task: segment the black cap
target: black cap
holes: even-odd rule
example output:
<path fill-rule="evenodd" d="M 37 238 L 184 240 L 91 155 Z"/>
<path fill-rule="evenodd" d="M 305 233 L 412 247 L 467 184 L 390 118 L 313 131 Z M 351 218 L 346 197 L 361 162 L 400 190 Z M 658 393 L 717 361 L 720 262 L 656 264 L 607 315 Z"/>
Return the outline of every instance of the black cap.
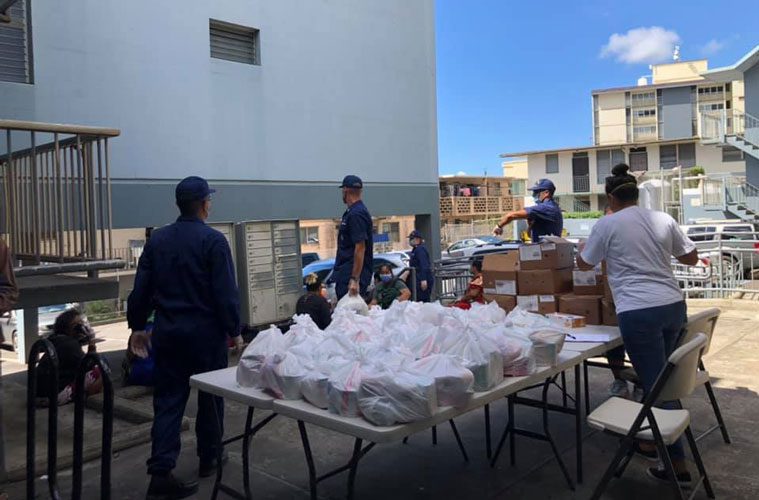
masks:
<path fill-rule="evenodd" d="M 362 189 L 363 185 L 362 181 L 358 176 L 352 175 L 347 175 L 343 180 L 339 188 L 345 188 Z"/>
<path fill-rule="evenodd" d="M 555 192 L 556 188 L 554 183 L 548 179 L 539 179 L 533 187 L 530 190 L 534 192 L 538 192 L 545 191 Z"/>
<path fill-rule="evenodd" d="M 191 176 L 180 181 L 175 190 L 176 202 L 187 202 L 191 201 L 202 200 L 206 198 L 211 194 L 215 192 L 215 190 L 210 188 L 206 180 L 197 176 Z"/>
<path fill-rule="evenodd" d="M 423 239 L 423 237 L 421 233 L 417 230 L 415 229 L 409 234 L 408 239 L 417 238 Z"/>

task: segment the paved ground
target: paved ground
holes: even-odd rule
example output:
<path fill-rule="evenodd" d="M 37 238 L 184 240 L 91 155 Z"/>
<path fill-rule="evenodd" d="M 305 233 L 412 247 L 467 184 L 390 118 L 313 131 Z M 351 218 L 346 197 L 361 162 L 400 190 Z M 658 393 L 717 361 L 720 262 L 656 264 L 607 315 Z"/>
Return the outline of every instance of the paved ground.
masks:
<path fill-rule="evenodd" d="M 415 435 L 408 444 L 379 445 L 362 460 L 357 479 L 356 499 L 384 499 L 391 495 L 394 500 L 428 498 L 442 499 L 478 498 L 587 498 L 615 450 L 615 440 L 586 428 L 584 434 L 586 481 L 575 493 L 568 489 L 547 444 L 517 438 L 518 465 L 511 468 L 505 455 L 492 470 L 486 462 L 482 413 L 474 413 L 456 420 L 471 459 L 469 463 L 463 462 L 448 427 L 440 427 L 438 446 L 432 446 L 429 433 Z M 717 432 L 699 443 L 718 498 L 749 499 L 759 498 L 759 437 L 754 424 L 759 407 L 759 309 L 754 301 L 721 301 L 723 312 L 709 355 L 705 358 L 734 443 L 725 445 Z M 308 499 L 308 482 L 305 462 L 296 426 L 288 419 L 276 419 L 254 439 L 251 480 L 256 498 Z M 112 498 L 125 499 L 144 498 L 147 482 L 143 464 L 149 453 L 149 444 L 143 444 L 118 453 L 114 458 Z M 636 458 L 623 478 L 612 482 L 606 497 L 616 499 L 667 498 L 670 492 L 642 474 L 648 463 Z M 314 428 L 309 428 L 318 469 L 323 472 L 346 462 L 352 448 L 352 440 Z M 551 415 L 551 426 L 567 464 L 574 474 L 573 419 L 567 416 Z M 702 388 L 684 403 L 692 412 L 696 433 L 712 425 L 714 418 Z M 192 432 L 184 432 L 178 474 L 188 477 L 195 476 L 197 469 Z M 607 371 L 591 369 L 592 402 L 594 406 L 603 401 L 610 380 Z M 319 498 L 344 498 L 346 481 L 345 475 L 327 480 L 319 486 Z M 241 457 L 239 444 L 230 448 L 230 462 L 224 472 L 229 484 L 241 485 Z M 94 462 L 87 465 L 85 476 L 85 498 L 97 498 L 100 465 Z M 108 338 L 109 345 L 123 349 L 126 332 L 122 324 L 99 329 L 99 334 Z M 246 409 L 228 403 L 226 421 L 228 431 L 242 429 Z M 520 425 L 538 430 L 540 423 L 539 412 L 521 408 L 516 414 Z M 505 404 L 496 404 L 491 412 L 496 434 L 505 420 Z M 11 499 L 24 498 L 23 483 L 14 483 L 4 487 Z M 23 416 L 6 416 L 6 433 L 22 424 Z M 213 480 L 201 481 L 201 491 L 197 498 L 209 498 Z M 64 471 L 58 477 L 64 493 L 70 488 L 71 473 Z M 692 301 L 690 312 L 716 303 Z M 25 450 L 7 449 L 9 455 L 23 454 Z M 194 401 L 188 409 L 187 416 L 195 415 Z M 695 498 L 707 498 L 702 490 Z M 40 480 L 37 492 L 45 490 Z"/>

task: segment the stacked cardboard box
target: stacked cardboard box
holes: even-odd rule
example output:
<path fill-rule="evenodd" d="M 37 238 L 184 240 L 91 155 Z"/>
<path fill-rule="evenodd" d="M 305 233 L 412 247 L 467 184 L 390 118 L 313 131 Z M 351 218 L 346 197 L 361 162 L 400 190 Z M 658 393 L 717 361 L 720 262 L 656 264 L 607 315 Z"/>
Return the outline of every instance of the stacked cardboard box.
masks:
<path fill-rule="evenodd" d="M 486 301 L 494 301 L 506 311 L 510 311 L 516 307 L 517 285 L 517 272 L 519 265 L 518 254 L 516 251 L 503 254 L 494 254 L 485 256 L 483 263 L 483 287 Z"/>

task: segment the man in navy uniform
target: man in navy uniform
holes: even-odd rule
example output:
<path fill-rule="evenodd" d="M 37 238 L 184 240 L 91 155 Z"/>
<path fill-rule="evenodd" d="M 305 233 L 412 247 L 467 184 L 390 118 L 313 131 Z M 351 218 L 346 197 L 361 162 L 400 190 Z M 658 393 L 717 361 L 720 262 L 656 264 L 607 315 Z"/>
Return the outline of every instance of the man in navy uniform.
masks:
<path fill-rule="evenodd" d="M 421 233 L 415 229 L 409 235 L 409 243 L 412 247 L 411 255 L 409 265 L 416 269 L 416 300 L 420 302 L 430 302 L 432 288 L 434 284 L 434 278 L 430 256 Z"/>
<path fill-rule="evenodd" d="M 542 236 L 562 236 L 563 228 L 563 216 L 560 208 L 553 198 L 556 188 L 553 182 L 548 179 L 540 179 L 531 189 L 535 205 L 521 210 L 508 213 L 500 220 L 494 231 L 494 235 L 503 235 L 503 226 L 517 219 L 527 219 L 529 224 L 531 241 L 537 244 Z"/>
<path fill-rule="evenodd" d="M 243 346 L 240 331 L 239 298 L 230 248 L 224 236 L 205 224 L 210 208 L 210 195 L 214 192 L 201 177 L 187 177 L 176 186 L 176 203 L 181 214 L 173 224 L 154 231 L 145 246 L 140 258 L 134 286 L 128 300 L 128 324 L 132 332 L 130 350 L 138 356 L 147 356 L 147 347 L 151 343 L 155 362 L 154 418 L 152 430 L 152 454 L 147 463 L 151 479 L 147 499 L 183 499 L 197 492 L 197 482 L 181 482 L 172 475 L 180 449 L 180 427 L 190 391 L 189 378 L 194 374 L 227 367 L 227 335 L 233 338 L 237 350 Z M 223 399 L 200 392 L 198 398 L 198 408 L 196 424 L 197 450 L 200 462 L 199 475 L 206 478 L 215 472 L 222 433 Z M 151 310 L 155 310 L 154 330 L 150 338 L 144 331 Z"/>
<path fill-rule="evenodd" d="M 372 277 L 373 243 L 373 226 L 371 216 L 361 199 L 363 186 L 362 180 L 354 175 L 347 175 L 341 184 L 342 194 L 342 199 L 348 208 L 343 214 L 338 235 L 338 244 L 332 280 L 335 282 L 337 299 L 341 298 L 347 294 L 354 295 L 365 295 Z"/>

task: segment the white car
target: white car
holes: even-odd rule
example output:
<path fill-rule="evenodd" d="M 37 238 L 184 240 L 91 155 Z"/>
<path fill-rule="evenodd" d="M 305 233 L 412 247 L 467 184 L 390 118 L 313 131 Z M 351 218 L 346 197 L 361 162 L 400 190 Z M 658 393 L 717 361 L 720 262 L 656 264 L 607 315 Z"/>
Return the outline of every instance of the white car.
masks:
<path fill-rule="evenodd" d="M 518 242 L 507 241 L 493 236 L 480 236 L 482 237 L 470 238 L 459 241 L 449 246 L 443 253 L 443 259 L 468 257 L 518 248 L 519 244 Z"/>
<path fill-rule="evenodd" d="M 39 335 L 43 336 L 51 333 L 56 319 L 62 313 L 71 309 L 78 309 L 80 304 L 72 303 L 66 303 L 57 305 L 45 306 L 38 308 L 38 313 Z M 17 350 L 18 344 L 17 324 L 15 310 L 0 316 L 0 325 L 5 343 L 10 342 L 14 351 Z M 84 316 L 84 323 L 89 326 L 88 318 Z"/>

